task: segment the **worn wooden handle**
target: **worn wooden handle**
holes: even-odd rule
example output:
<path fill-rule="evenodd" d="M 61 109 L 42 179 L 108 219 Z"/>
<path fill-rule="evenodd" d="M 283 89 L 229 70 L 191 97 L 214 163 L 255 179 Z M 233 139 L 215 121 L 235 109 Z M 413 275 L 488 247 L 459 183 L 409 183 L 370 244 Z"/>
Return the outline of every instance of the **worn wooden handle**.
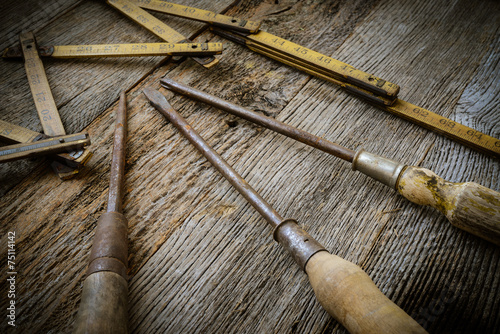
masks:
<path fill-rule="evenodd" d="M 85 279 L 78 313 L 74 329 L 74 334 L 88 334 L 95 333 L 118 334 L 127 333 L 128 318 L 127 313 L 128 312 L 127 303 L 128 290 L 127 281 L 119 274 L 109 271 L 100 271 L 90 275 Z"/>
<path fill-rule="evenodd" d="M 397 185 L 397 189 L 404 197 L 417 204 L 432 206 L 445 214 L 451 224 L 457 227 L 491 242 L 500 245 L 500 193 L 480 185 L 472 182 L 460 183 L 449 182 L 443 179 L 428 169 L 417 167 L 408 167 L 401 176 Z"/>
<path fill-rule="evenodd" d="M 312 255 L 305 268 L 311 284 L 318 300 L 325 310 L 345 327 L 351 333 L 427 333 L 424 329 L 413 319 L 383 294 L 364 271 L 356 265 L 339 257 L 324 251 Z"/>

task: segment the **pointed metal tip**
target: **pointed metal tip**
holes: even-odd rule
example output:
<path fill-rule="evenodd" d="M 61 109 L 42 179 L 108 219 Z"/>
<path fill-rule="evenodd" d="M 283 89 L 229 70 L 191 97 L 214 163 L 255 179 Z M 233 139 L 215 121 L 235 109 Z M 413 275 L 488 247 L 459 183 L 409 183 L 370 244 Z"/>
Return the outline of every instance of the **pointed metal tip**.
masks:
<path fill-rule="evenodd" d="M 158 91 L 150 87 L 143 88 L 143 92 L 147 99 L 149 100 L 152 105 L 156 106 L 160 105 L 165 102 L 166 102 L 166 100 L 165 96 Z"/>
<path fill-rule="evenodd" d="M 143 88 L 143 92 L 146 97 L 150 102 L 150 104 L 163 113 L 167 113 L 174 109 L 171 106 L 168 102 L 165 96 L 160 92 L 159 91 L 149 87 Z"/>
<path fill-rule="evenodd" d="M 151 100 L 153 95 L 154 95 L 155 90 L 154 89 L 150 87 L 147 87 L 143 89 L 143 94 L 150 100 Z"/>

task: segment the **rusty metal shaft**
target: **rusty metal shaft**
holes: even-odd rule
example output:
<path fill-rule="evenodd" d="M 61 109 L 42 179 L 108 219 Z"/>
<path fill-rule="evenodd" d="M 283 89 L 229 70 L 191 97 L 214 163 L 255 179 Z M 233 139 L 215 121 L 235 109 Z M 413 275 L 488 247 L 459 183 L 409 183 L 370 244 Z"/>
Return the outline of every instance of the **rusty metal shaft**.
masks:
<path fill-rule="evenodd" d="M 163 95 L 159 92 L 151 88 L 145 88 L 143 91 L 146 96 L 154 107 L 178 129 L 209 161 L 245 198 L 266 220 L 274 229 L 284 220 L 245 180 L 211 147 L 201 137 L 171 106 Z"/>
<path fill-rule="evenodd" d="M 184 95 L 195 100 L 205 103 L 252 122 L 308 145 L 340 158 L 349 162 L 353 162 L 355 152 L 342 146 L 319 137 L 276 120 L 273 118 L 264 116 L 237 105 L 221 99 L 205 92 L 196 89 L 167 78 L 162 78 L 161 82 L 164 87 L 170 90 Z"/>
<path fill-rule="evenodd" d="M 126 150 L 125 147 L 127 138 L 127 125 L 126 102 L 125 92 L 122 91 L 120 95 L 119 105 L 116 114 L 115 128 L 113 149 L 111 166 L 110 169 L 110 181 L 107 212 L 115 212 L 122 213 L 123 184 L 124 179 L 125 159 Z"/>
<path fill-rule="evenodd" d="M 80 305 L 75 324 L 74 333 L 78 334 L 97 333 L 127 333 L 128 313 L 128 289 L 127 278 L 128 240 L 128 221 L 122 213 L 122 203 L 127 130 L 126 99 L 125 92 L 121 92 L 118 109 L 116 115 L 113 152 L 110 170 L 110 181 L 108 205 L 107 212 L 102 214 L 98 220 L 85 279 L 83 286 Z"/>

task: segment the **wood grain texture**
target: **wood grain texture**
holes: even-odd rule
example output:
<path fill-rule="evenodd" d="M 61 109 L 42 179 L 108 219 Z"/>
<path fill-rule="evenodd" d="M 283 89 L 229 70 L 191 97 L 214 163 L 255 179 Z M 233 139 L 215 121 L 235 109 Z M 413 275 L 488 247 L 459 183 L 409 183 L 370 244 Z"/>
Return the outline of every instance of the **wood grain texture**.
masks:
<path fill-rule="evenodd" d="M 67 133 L 79 132 L 116 100 L 120 90 L 124 87 L 128 90 L 164 61 L 166 57 L 145 57 L 141 58 L 68 59 L 48 59 L 43 61 L 48 80 L 65 129 Z M 97 44 L 147 42 L 162 42 L 159 38 L 125 17 L 102 1 L 85 1 L 58 16 L 54 21 L 46 21 L 46 25 L 37 32 L 38 45 Z M 0 61 L 0 71 L 7 74 L 0 82 L 0 91 L 9 98 L 2 108 L 1 119 L 40 132 L 42 128 L 38 118 L 22 61 Z M 15 178 L 1 178 L 0 194 L 4 193 L 32 171 L 36 163 L 29 164 L 25 162 L 16 164 L 13 169 L 6 166 L 0 166 L 1 175 L 16 175 Z M 175 29 L 189 37 L 194 37 L 203 25 L 197 22 L 174 18 L 169 18 L 168 23 Z M 218 11 L 224 10 L 232 1 L 220 1 L 216 3 L 207 2 L 201 6 L 207 9 Z M 29 24 L 21 29 L 32 29 Z M 165 18 L 164 14 L 155 16 Z M 195 1 L 188 3 L 193 5 Z"/>
<path fill-rule="evenodd" d="M 0 3 L 0 13 L 2 13 L 2 19 L 0 23 L 0 51 L 19 42 L 19 34 L 23 31 L 37 31 L 46 25 L 47 23 L 56 18 L 82 1 L 74 0 L 61 0 L 51 1 L 50 5 L 44 1 L 21 1 L 7 0 Z"/>
<path fill-rule="evenodd" d="M 129 329 L 135 333 L 195 332 L 200 333 L 343 333 L 347 332 L 320 307 L 305 275 L 272 239 L 272 231 L 244 199 L 149 105 L 140 90 L 144 87 L 160 88 L 159 79 L 165 75 L 351 148 L 361 148 L 410 164 L 419 164 L 454 182 L 472 181 L 499 191 L 500 162 L 370 106 L 329 84 L 228 42 L 217 67 L 207 71 L 189 59 L 180 64 L 164 64 L 162 59 L 47 62 L 47 74 L 67 132 L 89 130 L 95 155 L 78 179 L 62 183 L 43 162 L 14 181 L 0 200 L 0 243 L 6 245 L 6 231 L 17 231 L 18 315 L 14 331 L 2 320 L 0 331 L 59 333 L 72 331 L 96 221 L 105 210 L 116 101 L 119 89 L 128 89 L 129 131 L 124 212 L 129 221 Z M 361 266 L 385 295 L 431 332 L 458 333 L 496 333 L 500 328 L 500 249 L 450 225 L 438 211 L 413 204 L 389 189 L 351 170 L 349 164 L 209 107 L 163 91 L 174 106 L 213 147 L 284 217 L 296 218 L 307 231 L 333 253 Z M 400 85 L 402 98 L 499 138 L 497 81 L 500 71 L 498 59 L 500 6 L 492 1 L 473 3 L 463 0 L 436 2 L 416 1 L 254 1 L 240 1 L 229 8 L 228 15 L 263 21 L 264 30 L 326 54 Z M 38 34 L 40 44 L 59 43 L 156 41 L 153 37 L 99 2 L 85 2 L 45 25 Z M 0 63 L 8 80 L 0 82 L 0 89 L 9 102 L 3 106 L 2 119 L 39 130 L 21 63 Z M 167 22 L 190 33 L 202 26 L 169 17 Z M 1 183 L 11 182 L 11 172 L 1 169 Z M 6 291 L 6 272 L 0 272 L 0 291 Z M 195 6 L 209 8 L 214 2 L 202 1 Z M 221 40 L 205 33 L 200 39 Z M 5 246 L 0 247 L 0 258 L 6 258 Z"/>
<path fill-rule="evenodd" d="M 448 219 L 451 224 L 459 228 L 500 246 L 500 193 L 494 191 L 490 189 L 473 182 L 455 183 L 446 181 L 431 171 L 425 168 L 408 166 L 401 175 L 398 181 L 397 190 L 400 194 L 414 203 L 431 206 L 443 213 Z"/>
<path fill-rule="evenodd" d="M 341 258 L 323 251 L 320 251 L 312 256 L 307 264 L 306 271 L 317 298 L 326 311 L 336 319 L 352 334 L 377 333 L 416 333 L 427 333 L 419 324 L 384 295 L 378 289 L 368 275 L 356 265 Z"/>

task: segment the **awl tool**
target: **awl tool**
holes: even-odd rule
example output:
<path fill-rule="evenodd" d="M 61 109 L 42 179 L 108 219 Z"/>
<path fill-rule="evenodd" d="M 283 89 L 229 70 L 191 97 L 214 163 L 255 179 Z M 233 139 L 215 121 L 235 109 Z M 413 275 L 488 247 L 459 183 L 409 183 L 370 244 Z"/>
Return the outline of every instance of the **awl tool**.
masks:
<path fill-rule="evenodd" d="M 433 172 L 424 168 L 406 165 L 366 151 L 361 149 L 356 152 L 324 139 L 271 118 L 267 117 L 204 92 L 164 77 L 161 82 L 164 87 L 174 92 L 179 93 L 195 100 L 205 103 L 289 137 L 352 163 L 353 170 L 357 170 L 396 190 L 407 199 L 418 204 L 431 206 L 442 212 L 454 226 L 494 243 L 500 246 L 500 193 L 473 182 L 455 183 L 444 180 Z"/>
<path fill-rule="evenodd" d="M 120 98 L 115 124 L 114 140 L 110 176 L 107 212 L 101 215 L 97 224 L 88 267 L 83 287 L 79 309 L 73 333 L 127 333 L 128 315 L 128 301 L 127 265 L 128 251 L 128 240 L 127 235 L 128 225 L 127 220 L 122 213 L 123 183 L 124 183 L 127 128 L 126 97 L 123 91 Z"/>
<path fill-rule="evenodd" d="M 294 219 L 284 219 L 212 148 L 197 133 L 169 104 L 164 96 L 156 90 L 146 87 L 143 91 L 154 107 L 180 131 L 238 191 L 268 222 L 274 230 L 274 239 L 288 251 L 297 263 L 307 274 L 317 298 L 326 311 L 337 320 L 352 333 L 426 333 L 422 327 L 395 304 L 381 293 L 366 273 L 356 265 L 330 253 L 319 243 L 300 227 Z"/>

